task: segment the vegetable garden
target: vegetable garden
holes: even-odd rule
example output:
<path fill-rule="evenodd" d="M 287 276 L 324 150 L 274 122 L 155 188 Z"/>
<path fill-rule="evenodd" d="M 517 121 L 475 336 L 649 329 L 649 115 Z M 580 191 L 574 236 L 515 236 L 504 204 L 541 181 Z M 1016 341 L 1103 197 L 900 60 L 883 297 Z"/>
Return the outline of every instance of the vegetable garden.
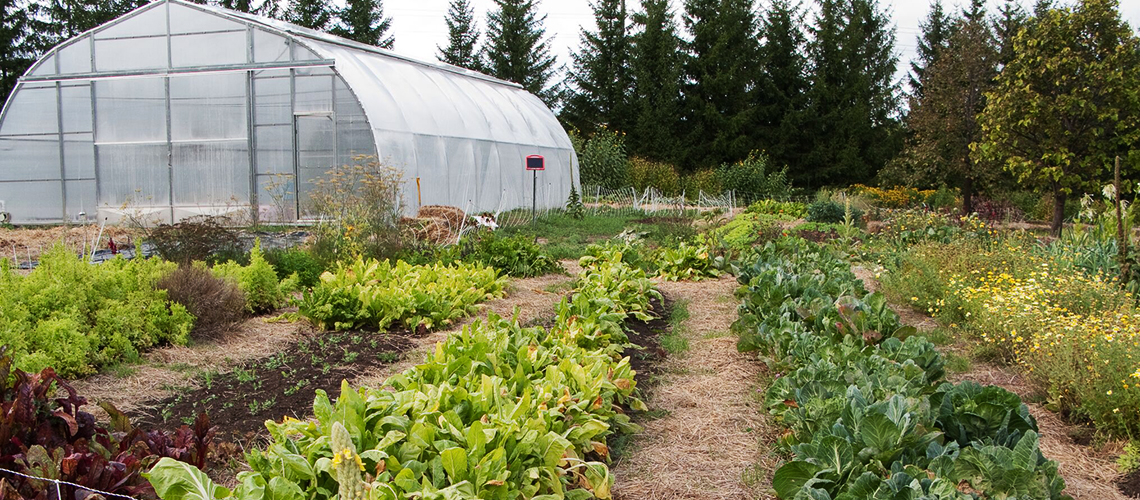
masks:
<path fill-rule="evenodd" d="M 64 493 L 81 499 L 96 491 L 163 500 L 368 498 L 377 499 L 623 499 L 623 478 L 646 484 L 684 481 L 683 463 L 638 467 L 648 445 L 680 450 L 685 438 L 654 422 L 670 417 L 661 406 L 692 365 L 714 376 L 726 364 L 754 366 L 753 380 L 722 379 L 734 412 L 750 412 L 744 433 L 713 417 L 750 466 L 734 461 L 733 495 L 757 498 L 1096 498 L 1114 484 L 1092 485 L 1067 459 L 1119 460 L 1123 495 L 1138 455 L 1128 441 L 1139 429 L 1135 286 L 1111 255 L 1109 217 L 1096 210 L 1060 241 L 984 219 L 914 206 L 943 193 L 901 192 L 858 186 L 847 192 L 824 192 L 812 203 L 760 201 L 736 213 L 690 213 L 665 218 L 596 213 L 598 235 L 583 239 L 572 214 L 552 214 L 539 225 L 466 235 L 460 243 L 441 246 L 404 241 L 358 245 L 347 228 L 314 230 L 317 242 L 301 248 L 206 249 L 175 262 L 159 256 L 92 265 L 62 247 L 46 252 L 35 270 L 0 269 L 0 338 L 6 346 L 0 366 L 9 373 L 0 389 L 6 423 L 3 469 L 72 483 Z M 260 341 L 257 352 L 228 362 L 164 363 L 164 357 L 227 349 L 226 339 L 251 326 L 302 332 Z M 738 310 L 719 330 L 696 331 L 690 301 L 715 293 Z M 145 397 L 116 399 L 105 394 L 158 369 L 181 373 Z M 0 474 L 0 492 L 27 498 L 51 498 L 54 483 Z M 973 365 L 997 366 L 1027 381 L 1015 388 L 976 383 Z M 1059 419 L 1071 435 L 1084 434 L 1079 457 L 1056 456 Z M 736 358 L 710 365 L 697 361 L 725 336 L 733 339 Z M 705 466 L 689 470 L 690 492 L 715 489 Z M 74 387 L 99 389 L 96 410 Z M 321 254 L 320 237 L 338 234 L 332 254 Z M 915 314 L 936 328 L 916 328 Z M 536 305 L 512 301 L 523 294 Z M 177 228 L 163 234 L 177 242 Z"/>

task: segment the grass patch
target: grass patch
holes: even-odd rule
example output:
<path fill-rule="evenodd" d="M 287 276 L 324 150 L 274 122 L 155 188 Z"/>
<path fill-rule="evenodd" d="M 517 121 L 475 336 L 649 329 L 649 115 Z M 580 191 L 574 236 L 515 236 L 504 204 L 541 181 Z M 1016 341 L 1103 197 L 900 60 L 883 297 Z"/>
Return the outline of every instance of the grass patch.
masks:
<path fill-rule="evenodd" d="M 544 248 L 555 260 L 574 259 L 581 257 L 589 245 L 615 237 L 628 228 L 645 234 L 646 241 L 653 246 L 675 246 L 678 242 L 690 239 L 697 234 L 693 226 L 694 214 L 672 215 L 665 217 L 657 217 L 648 214 L 610 211 L 603 210 L 580 219 L 575 219 L 561 212 L 552 213 L 540 219 L 534 224 L 527 224 L 501 228 L 500 232 L 507 237 L 521 234 L 544 241 Z"/>
<path fill-rule="evenodd" d="M 971 363 L 969 358 L 954 353 L 946 352 L 944 355 L 946 370 L 952 373 L 965 373 L 971 371 Z"/>
<path fill-rule="evenodd" d="M 703 339 L 716 339 L 729 337 L 731 336 L 730 332 L 724 331 L 711 331 L 713 332 L 708 332 L 704 334 Z"/>
<path fill-rule="evenodd" d="M 127 363 L 119 363 L 107 367 L 104 369 L 105 373 L 117 378 L 126 378 L 134 375 L 138 372 L 138 368 L 135 365 Z"/>
<path fill-rule="evenodd" d="M 673 307 L 669 319 L 669 323 L 670 327 L 667 332 L 661 335 L 659 339 L 661 347 L 667 351 L 670 355 L 676 355 L 684 352 L 689 349 L 689 342 L 687 337 L 688 327 L 685 323 L 690 319 L 691 315 L 689 309 L 689 300 L 681 299 L 673 303 Z"/>
<path fill-rule="evenodd" d="M 572 290 L 574 287 L 575 282 L 572 280 L 568 280 L 550 284 L 544 287 L 544 291 L 549 293 L 560 294 Z"/>

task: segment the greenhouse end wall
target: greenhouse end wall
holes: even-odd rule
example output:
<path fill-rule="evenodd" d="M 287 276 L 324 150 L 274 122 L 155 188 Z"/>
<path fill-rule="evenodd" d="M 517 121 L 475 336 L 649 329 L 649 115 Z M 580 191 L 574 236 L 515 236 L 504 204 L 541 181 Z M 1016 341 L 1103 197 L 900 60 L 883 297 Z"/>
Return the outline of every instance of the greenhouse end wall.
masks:
<path fill-rule="evenodd" d="M 0 212 L 9 212 L 14 223 L 78 222 L 129 217 L 144 222 L 170 222 L 197 215 L 243 214 L 271 221 L 321 217 L 307 210 L 307 193 L 328 170 L 367 155 L 404 171 L 404 204 L 411 213 L 421 204 L 454 204 L 471 212 L 503 210 L 532 205 L 531 176 L 522 169 L 526 155 L 546 155 L 549 170 L 541 174 L 537 203 L 541 207 L 561 206 L 577 176 L 577 162 L 568 138 L 548 108 L 519 87 L 454 68 L 413 61 L 387 52 L 272 20 L 171 0 L 154 3 L 54 48 L 23 77 L 0 115 Z"/>

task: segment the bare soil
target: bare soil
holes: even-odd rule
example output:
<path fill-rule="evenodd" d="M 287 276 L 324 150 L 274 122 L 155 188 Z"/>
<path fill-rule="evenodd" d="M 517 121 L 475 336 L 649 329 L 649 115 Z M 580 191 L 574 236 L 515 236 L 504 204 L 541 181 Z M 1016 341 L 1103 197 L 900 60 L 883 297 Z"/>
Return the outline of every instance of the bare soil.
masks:
<path fill-rule="evenodd" d="M 655 377 L 663 369 L 661 362 L 669 355 L 660 345 L 660 335 L 669 329 L 669 323 L 668 319 L 673 307 L 673 302 L 667 295 L 664 301 L 653 298 L 650 303 L 655 318 L 647 322 L 633 320 L 626 323 L 628 339 L 633 346 L 626 349 L 621 355 L 630 357 L 630 364 L 635 373 L 636 386 L 643 391 L 650 387 Z"/>
<path fill-rule="evenodd" d="M 1121 447 L 1118 443 L 1112 443 L 1096 448 L 1090 446 L 1087 437 L 1093 434 L 1087 426 L 1072 424 L 1064 421 L 1061 416 L 1046 409 L 1040 404 L 1026 403 L 1037 422 L 1039 429 L 1041 450 L 1046 457 L 1058 462 L 1060 473 L 1067 483 L 1065 492 L 1077 500 L 1107 500 L 1128 498 L 1114 484 L 1121 479 L 1114 464 Z M 1030 401 L 1040 396 L 1039 389 L 1022 376 L 1016 368 L 972 359 L 970 370 L 964 373 L 947 375 L 950 382 L 972 381 L 985 385 L 996 385 L 1016 393 L 1024 400 Z M 902 323 L 916 327 L 921 331 L 929 331 L 938 326 L 937 322 L 929 316 L 904 305 L 892 303 L 892 307 L 899 315 Z M 868 290 L 875 291 L 881 288 L 872 271 L 856 266 L 853 271 L 864 283 Z M 968 356 L 970 350 L 964 339 L 958 339 L 962 344 L 943 347 L 942 350 Z"/>
<path fill-rule="evenodd" d="M 778 461 L 768 450 L 778 431 L 768 423 L 754 395 L 763 368 L 755 359 L 736 351 L 736 337 L 728 334 L 729 327 L 736 317 L 735 282 L 730 276 L 722 279 L 699 282 L 663 282 L 658 284 L 663 294 L 675 301 L 687 300 L 690 316 L 679 333 L 689 342 L 689 349 L 659 362 L 660 373 L 649 390 L 647 401 L 651 414 L 639 420 L 645 431 L 633 437 L 612 467 L 616 480 L 613 496 L 620 500 L 695 499 L 739 499 L 772 498 L 761 485 L 767 485 Z"/>
<path fill-rule="evenodd" d="M 192 421 L 200 413 L 206 413 L 218 430 L 217 440 L 244 443 L 266 434 L 265 420 L 279 420 L 284 416 L 302 419 L 311 414 L 316 390 L 324 390 L 332 399 L 340 396 L 342 380 L 350 380 L 366 370 L 398 361 L 404 352 L 413 346 L 407 335 L 367 332 L 319 333 L 303 339 L 284 350 L 266 358 L 250 361 L 226 374 L 203 373 L 198 379 L 199 388 L 142 404 L 130 417 L 147 428 L 175 428 Z"/>

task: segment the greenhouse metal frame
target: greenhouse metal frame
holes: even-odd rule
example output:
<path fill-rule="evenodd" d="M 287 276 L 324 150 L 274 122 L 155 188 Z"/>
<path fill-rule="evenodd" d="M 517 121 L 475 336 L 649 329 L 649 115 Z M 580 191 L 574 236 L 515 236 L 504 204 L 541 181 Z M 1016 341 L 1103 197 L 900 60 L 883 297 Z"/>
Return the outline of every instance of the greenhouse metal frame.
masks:
<path fill-rule="evenodd" d="M 306 203 L 316 182 L 337 167 L 374 159 L 402 171 L 404 210 L 413 214 L 421 205 L 453 205 L 472 213 L 501 211 L 524 207 L 561 207 L 578 181 L 578 167 L 571 141 L 549 108 L 521 86 L 453 66 L 414 60 L 389 51 L 271 19 L 178 0 L 162 0 L 147 5 L 53 48 L 22 77 L 0 113 L 0 212 L 16 224 L 102 221 L 129 217 L 150 222 L 172 222 L 199 215 L 248 214 L 260 220 L 309 220 L 319 218 Z M 532 195 L 532 174 L 524 169 L 529 155 L 544 155 L 547 169 L 538 174 L 538 191 Z"/>

